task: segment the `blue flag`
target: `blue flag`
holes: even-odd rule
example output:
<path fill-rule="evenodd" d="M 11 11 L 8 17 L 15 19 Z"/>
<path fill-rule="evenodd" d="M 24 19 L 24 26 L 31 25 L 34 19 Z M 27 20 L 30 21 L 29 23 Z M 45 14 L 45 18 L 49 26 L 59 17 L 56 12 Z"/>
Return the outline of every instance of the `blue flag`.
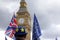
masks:
<path fill-rule="evenodd" d="M 34 13 L 34 17 L 33 28 L 32 40 L 40 40 L 39 37 L 41 36 L 41 32 L 40 28 L 36 15 Z"/>

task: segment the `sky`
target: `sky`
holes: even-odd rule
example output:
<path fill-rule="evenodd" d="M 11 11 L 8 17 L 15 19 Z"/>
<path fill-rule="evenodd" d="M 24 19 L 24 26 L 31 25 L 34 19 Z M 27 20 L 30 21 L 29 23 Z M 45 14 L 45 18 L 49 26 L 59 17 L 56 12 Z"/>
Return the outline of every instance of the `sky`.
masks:
<path fill-rule="evenodd" d="M 60 0 L 26 0 L 27 4 L 28 10 L 31 16 L 32 21 L 33 19 L 34 13 L 35 13 L 39 22 L 42 33 L 41 38 L 40 36 L 41 40 L 55 40 L 56 36 L 58 39 L 59 40 L 60 40 Z M 0 31 L 1 37 L 0 35 L 1 40 L 5 40 L 3 39 L 5 35 L 4 34 L 4 33 L 10 22 L 12 17 L 13 13 L 16 13 L 17 12 L 19 8 L 19 4 L 20 0 L 0 0 Z"/>

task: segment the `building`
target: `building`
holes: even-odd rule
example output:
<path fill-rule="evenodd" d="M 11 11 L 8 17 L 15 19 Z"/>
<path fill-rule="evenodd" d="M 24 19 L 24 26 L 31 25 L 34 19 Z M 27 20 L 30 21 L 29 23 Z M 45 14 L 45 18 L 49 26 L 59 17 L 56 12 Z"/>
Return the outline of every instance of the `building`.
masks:
<path fill-rule="evenodd" d="M 26 40 L 30 40 L 31 38 L 31 18 L 29 13 L 27 9 L 27 2 L 26 4 L 25 0 L 21 0 L 19 9 L 17 13 L 16 14 L 17 17 L 16 17 L 18 24 L 18 26 L 21 26 L 26 28 L 26 32 L 28 33 L 26 37 Z"/>

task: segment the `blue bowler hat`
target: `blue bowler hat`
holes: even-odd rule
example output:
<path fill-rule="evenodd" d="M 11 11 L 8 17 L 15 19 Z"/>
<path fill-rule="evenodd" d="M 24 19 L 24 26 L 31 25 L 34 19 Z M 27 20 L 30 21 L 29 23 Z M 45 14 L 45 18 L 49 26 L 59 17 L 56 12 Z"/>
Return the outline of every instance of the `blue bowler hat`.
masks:
<path fill-rule="evenodd" d="M 20 27 L 16 28 L 16 33 L 15 34 L 16 36 L 23 35 L 23 36 L 27 34 L 27 32 L 26 32 L 24 27 L 18 26 Z"/>

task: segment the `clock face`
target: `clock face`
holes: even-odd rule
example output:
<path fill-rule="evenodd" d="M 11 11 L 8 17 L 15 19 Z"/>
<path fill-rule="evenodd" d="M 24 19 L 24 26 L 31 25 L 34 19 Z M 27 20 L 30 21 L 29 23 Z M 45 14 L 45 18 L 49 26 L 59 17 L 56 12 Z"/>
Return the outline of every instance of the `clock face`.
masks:
<path fill-rule="evenodd" d="M 20 24 L 23 24 L 24 22 L 24 18 L 20 18 L 19 21 Z"/>

